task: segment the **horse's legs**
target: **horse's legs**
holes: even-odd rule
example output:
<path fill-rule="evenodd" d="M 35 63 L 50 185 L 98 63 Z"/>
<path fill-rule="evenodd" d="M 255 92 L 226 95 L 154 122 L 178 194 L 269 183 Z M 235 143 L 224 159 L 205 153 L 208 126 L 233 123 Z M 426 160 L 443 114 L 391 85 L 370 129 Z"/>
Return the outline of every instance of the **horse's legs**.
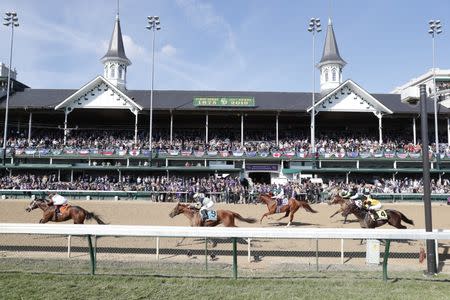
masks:
<path fill-rule="evenodd" d="M 260 220 L 260 225 L 262 222 L 263 218 L 268 216 L 269 214 L 270 216 L 270 212 L 268 212 L 264 214 L 263 215 Z"/>
<path fill-rule="evenodd" d="M 289 208 L 285 213 L 285 215 L 278 219 L 276 220 L 279 221 L 280 221 L 280 220 L 285 218 L 289 216 L 290 212 Z"/>
<path fill-rule="evenodd" d="M 340 209 L 338 210 L 333 214 L 328 218 L 330 218 L 334 217 L 334 216 L 343 210 Z"/>
<path fill-rule="evenodd" d="M 295 207 L 296 208 L 290 210 L 290 219 L 287 225 L 287 227 L 290 226 L 293 220 L 295 212 L 298 210 L 300 206 L 299 206 Z"/>
<path fill-rule="evenodd" d="M 388 217 L 388 224 L 390 224 L 390 225 L 399 229 L 406 229 L 407 227 L 401 224 L 401 219 L 399 218 L 394 218 L 390 217 L 389 219 Z"/>

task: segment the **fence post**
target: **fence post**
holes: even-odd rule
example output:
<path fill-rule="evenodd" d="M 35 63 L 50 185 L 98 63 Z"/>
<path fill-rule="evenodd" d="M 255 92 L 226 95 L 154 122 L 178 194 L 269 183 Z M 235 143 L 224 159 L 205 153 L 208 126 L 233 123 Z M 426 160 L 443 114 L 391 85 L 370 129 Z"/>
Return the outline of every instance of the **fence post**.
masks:
<path fill-rule="evenodd" d="M 318 273 L 319 269 L 319 241 L 320 240 L 316 239 L 316 270 Z"/>
<path fill-rule="evenodd" d="M 95 268 L 96 264 L 95 261 L 95 257 L 92 243 L 91 236 L 92 235 L 87 235 L 88 242 L 89 248 L 90 259 L 91 267 L 91 275 L 95 275 Z"/>
<path fill-rule="evenodd" d="M 388 278 L 387 273 L 387 267 L 389 254 L 390 246 L 390 240 L 386 240 L 385 247 L 385 251 L 383 261 L 383 280 L 386 282 Z"/>
<path fill-rule="evenodd" d="M 247 239 L 248 247 L 248 262 L 251 262 L 251 239 L 249 238 Z"/>
<path fill-rule="evenodd" d="M 237 279 L 237 243 L 236 238 L 232 238 L 233 246 L 233 278 L 236 279 Z"/>
<path fill-rule="evenodd" d="M 341 239 L 341 264 L 344 264 L 344 239 Z"/>
<path fill-rule="evenodd" d="M 436 270 L 440 269 L 439 268 L 439 247 L 438 240 L 435 240 L 435 248 L 436 264 Z"/>
<path fill-rule="evenodd" d="M 67 255 L 69 259 L 71 255 L 71 235 L 68 235 L 68 244 Z"/>
<path fill-rule="evenodd" d="M 207 272 L 208 270 L 208 241 L 206 236 L 205 238 L 205 268 Z"/>
<path fill-rule="evenodd" d="M 156 260 L 160 261 L 159 260 L 159 248 L 160 240 L 158 235 L 156 238 Z"/>

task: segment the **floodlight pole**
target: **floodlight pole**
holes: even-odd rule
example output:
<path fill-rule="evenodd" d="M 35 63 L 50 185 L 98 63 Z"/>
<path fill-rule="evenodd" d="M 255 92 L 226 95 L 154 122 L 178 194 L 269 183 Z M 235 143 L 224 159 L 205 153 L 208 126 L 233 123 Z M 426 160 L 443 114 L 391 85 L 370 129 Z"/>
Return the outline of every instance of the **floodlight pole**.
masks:
<path fill-rule="evenodd" d="M 312 49 L 313 81 L 312 101 L 311 118 L 311 150 L 313 158 L 314 166 L 315 164 L 316 151 L 315 140 L 315 33 L 321 32 L 321 28 L 320 19 L 318 18 L 311 18 L 309 24 L 308 31 L 312 33 Z"/>
<path fill-rule="evenodd" d="M 5 13 L 4 21 L 3 25 L 7 26 L 11 26 L 10 48 L 10 52 L 8 72 L 6 97 L 5 110 L 4 132 L 3 141 L 3 165 L 7 164 L 6 163 L 6 154 L 8 123 L 9 101 L 10 96 L 11 76 L 12 61 L 13 53 L 14 28 L 15 27 L 19 26 L 17 14 L 18 13 L 12 12 Z"/>
<path fill-rule="evenodd" d="M 426 85 L 422 83 L 419 87 L 420 91 L 421 122 L 422 151 L 423 175 L 423 180 L 424 194 L 423 198 L 425 215 L 425 226 L 427 232 L 432 232 L 432 223 L 431 200 L 430 173 L 430 167 L 428 147 L 429 142 L 428 139 L 428 119 L 426 97 Z M 426 240 L 427 256 L 427 275 L 433 275 L 437 273 L 436 263 L 435 242 L 434 240 Z"/>
<path fill-rule="evenodd" d="M 151 81 L 150 103 L 149 122 L 149 139 L 150 161 L 150 167 L 151 167 L 153 147 L 152 146 L 153 123 L 153 103 L 154 81 L 154 68 L 155 46 L 155 33 L 156 31 L 161 29 L 160 24 L 159 17 L 157 16 L 148 16 L 148 25 L 145 27 L 150 30 L 151 30 L 153 34 L 152 39 L 152 58 Z"/>
<path fill-rule="evenodd" d="M 438 126 L 438 109 L 437 100 L 438 102 L 437 93 L 436 81 L 435 62 L 435 36 L 442 32 L 440 20 L 429 20 L 429 28 L 428 32 L 432 38 L 432 54 L 433 86 L 434 111 L 434 116 L 435 138 L 435 153 L 437 162 L 439 168 L 440 154 L 439 149 Z"/>

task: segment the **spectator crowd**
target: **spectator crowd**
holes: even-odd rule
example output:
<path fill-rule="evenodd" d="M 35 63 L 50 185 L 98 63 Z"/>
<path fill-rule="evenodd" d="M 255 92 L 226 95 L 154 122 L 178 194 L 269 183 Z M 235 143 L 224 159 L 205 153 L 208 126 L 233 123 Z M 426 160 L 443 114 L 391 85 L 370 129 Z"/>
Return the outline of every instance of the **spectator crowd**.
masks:
<path fill-rule="evenodd" d="M 171 141 L 165 132 L 155 133 L 152 144 L 152 150 L 160 152 L 167 152 L 172 150 L 183 151 L 225 151 L 248 152 L 266 152 L 270 153 L 281 152 L 308 152 L 311 146 L 308 133 L 285 134 L 277 143 L 273 137 L 256 133 L 246 136 L 242 145 L 240 139 L 231 136 L 212 135 L 207 143 L 201 131 L 178 132 Z M 8 136 L 7 146 L 16 149 L 42 149 L 61 150 L 65 149 L 82 150 L 145 150 L 149 150 L 149 140 L 146 132 L 140 132 L 136 143 L 134 135 L 131 131 L 85 130 L 72 130 L 65 144 L 61 131 L 49 130 L 35 130 L 29 141 L 26 132 L 12 130 Z M 411 140 L 404 138 L 413 134 L 400 132 L 396 133 L 385 133 L 383 143 L 379 143 L 378 136 L 365 132 L 350 134 L 345 134 L 334 132 L 319 132 L 315 141 L 318 154 L 360 152 L 358 153 L 394 152 L 419 153 L 423 150 L 421 144 L 413 144 Z M 440 153 L 450 153 L 450 149 L 446 143 L 440 143 Z M 436 148 L 431 144 L 429 149 L 433 152 Z M 439 139 L 444 141 L 444 136 Z"/>
<path fill-rule="evenodd" d="M 285 196 L 300 199 L 306 199 L 313 202 L 324 202 L 322 192 L 330 192 L 338 190 L 351 190 L 355 188 L 362 194 L 364 190 L 368 190 L 372 193 L 423 193 L 422 179 L 405 178 L 399 179 L 377 179 L 370 183 L 360 182 L 351 182 L 347 184 L 341 181 L 330 179 L 323 184 L 311 183 L 308 179 L 301 182 L 289 182 L 282 185 L 262 183 L 253 183 L 248 179 L 246 184 L 243 178 L 230 176 L 224 177 L 211 176 L 207 177 L 153 176 L 107 176 L 94 176 L 86 175 L 77 177 L 72 180 L 59 180 L 57 174 L 39 175 L 27 173 L 13 176 L 4 176 L 0 178 L 0 189 L 25 190 L 79 190 L 102 191 L 141 191 L 152 192 L 154 201 L 170 201 L 176 199 L 192 199 L 193 194 L 200 191 L 209 195 L 217 201 L 222 201 L 232 203 L 257 203 L 257 196 L 261 193 L 278 193 L 282 188 Z M 441 194 L 450 193 L 450 179 L 437 180 L 432 179 L 431 184 L 432 193 Z"/>

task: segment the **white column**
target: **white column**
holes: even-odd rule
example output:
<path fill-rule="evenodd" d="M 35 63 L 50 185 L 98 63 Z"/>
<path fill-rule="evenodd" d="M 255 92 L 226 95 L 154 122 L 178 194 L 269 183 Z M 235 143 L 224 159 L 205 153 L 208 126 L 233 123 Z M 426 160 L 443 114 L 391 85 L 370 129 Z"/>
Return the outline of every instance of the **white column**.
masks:
<path fill-rule="evenodd" d="M 67 136 L 67 121 L 68 113 L 66 109 L 65 111 L 64 127 L 64 146 L 66 146 Z"/>
<path fill-rule="evenodd" d="M 209 115 L 210 114 L 206 113 L 205 122 L 205 142 L 207 145 L 209 141 L 208 137 L 209 123 Z"/>
<path fill-rule="evenodd" d="M 447 143 L 450 148 L 450 118 L 447 118 L 447 136 L 448 138 Z"/>
<path fill-rule="evenodd" d="M 29 113 L 29 114 L 28 135 L 28 142 L 29 144 L 31 140 L 31 136 L 32 120 L 32 112 Z"/>
<path fill-rule="evenodd" d="M 170 114 L 170 144 L 172 144 L 173 140 L 173 113 L 171 109 Z"/>
<path fill-rule="evenodd" d="M 417 144 L 416 131 L 416 119 L 415 117 L 411 120 L 413 120 L 413 144 L 415 145 Z"/>
<path fill-rule="evenodd" d="M 276 118 L 276 143 L 278 147 L 279 139 L 279 113 L 277 113 Z"/>
<path fill-rule="evenodd" d="M 243 148 L 244 140 L 244 114 L 241 114 L 241 145 Z"/>
<path fill-rule="evenodd" d="M 138 136 L 138 112 L 136 112 L 135 115 L 135 133 L 134 140 L 135 144 L 137 144 Z"/>
<path fill-rule="evenodd" d="M 379 144 L 382 144 L 383 143 L 382 128 L 382 116 L 381 112 L 378 116 L 379 120 Z"/>

